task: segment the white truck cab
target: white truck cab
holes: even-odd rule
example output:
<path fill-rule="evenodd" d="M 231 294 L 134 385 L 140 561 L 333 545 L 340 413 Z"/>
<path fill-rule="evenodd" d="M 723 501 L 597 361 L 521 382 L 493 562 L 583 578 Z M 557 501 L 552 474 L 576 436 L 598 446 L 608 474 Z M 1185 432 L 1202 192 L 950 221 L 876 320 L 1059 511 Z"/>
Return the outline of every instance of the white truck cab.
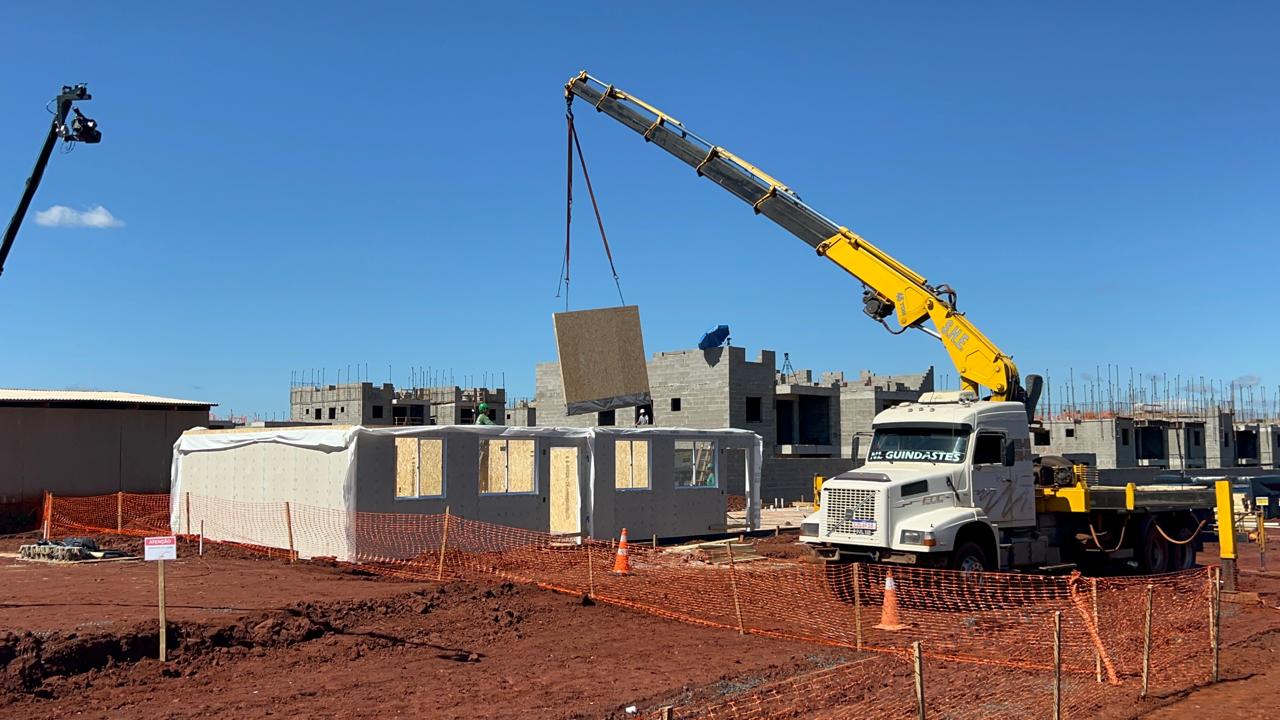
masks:
<path fill-rule="evenodd" d="M 925 393 L 918 402 L 904 403 L 881 412 L 873 422 L 874 434 L 866 465 L 828 479 L 821 488 L 820 509 L 802 522 L 800 541 L 809 544 L 823 559 L 863 559 L 949 566 L 964 570 L 991 569 L 1005 566 L 1006 549 L 1015 538 L 1039 545 L 1036 562 L 1049 560 L 1043 538 L 1038 542 L 1034 474 L 1026 409 L 1023 403 L 979 401 L 970 391 Z"/>

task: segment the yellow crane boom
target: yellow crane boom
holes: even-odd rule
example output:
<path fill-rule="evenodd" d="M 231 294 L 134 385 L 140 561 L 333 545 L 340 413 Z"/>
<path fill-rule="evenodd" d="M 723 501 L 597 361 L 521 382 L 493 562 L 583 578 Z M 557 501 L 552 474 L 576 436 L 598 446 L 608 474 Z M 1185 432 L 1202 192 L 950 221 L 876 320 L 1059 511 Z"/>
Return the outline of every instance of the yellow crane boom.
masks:
<path fill-rule="evenodd" d="M 993 400 L 1012 400 L 1027 403 L 1029 421 L 1039 392 L 1039 377 L 1030 375 L 1031 393 L 1023 388 L 1016 365 L 956 307 L 956 292 L 945 284 L 931 285 L 925 278 L 852 231 L 833 222 L 802 201 L 795 192 L 747 161 L 689 131 L 684 124 L 653 106 L 582 71 L 568 81 L 564 89 L 571 113 L 575 96 L 622 123 L 752 206 L 755 210 L 799 238 L 864 284 L 864 313 L 897 334 L 910 327 L 921 330 L 940 340 L 957 370 L 963 387 L 976 393 L 987 387 Z M 895 332 L 884 320 L 893 314 L 900 329 Z"/>

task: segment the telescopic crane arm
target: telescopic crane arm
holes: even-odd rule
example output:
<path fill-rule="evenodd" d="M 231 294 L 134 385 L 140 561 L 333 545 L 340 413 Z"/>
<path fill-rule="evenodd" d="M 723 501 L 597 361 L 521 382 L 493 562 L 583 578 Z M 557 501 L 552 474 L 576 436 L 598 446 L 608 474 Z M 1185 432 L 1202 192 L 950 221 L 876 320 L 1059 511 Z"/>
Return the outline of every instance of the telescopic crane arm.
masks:
<path fill-rule="evenodd" d="M 982 387 L 989 389 L 992 399 L 1020 401 L 1027 404 L 1029 421 L 1039 392 L 1039 376 L 1029 376 L 1030 393 L 1022 386 L 1018 370 L 1011 357 L 1001 352 L 956 306 L 956 292 L 945 284 L 931 285 L 926 279 L 855 233 L 820 214 L 786 186 L 748 162 L 692 133 L 679 121 L 651 105 L 583 72 L 566 83 L 566 102 L 579 98 L 625 125 L 695 169 L 699 176 L 706 177 L 752 206 L 753 210 L 786 229 L 864 284 L 864 313 L 888 327 L 885 319 L 895 314 L 899 333 L 914 327 L 940 340 L 957 369 L 963 388 L 979 393 Z"/>
<path fill-rule="evenodd" d="M 3 273 L 4 266 L 15 239 L 42 178 L 53 149 L 59 139 L 70 142 L 78 141 L 91 144 L 100 142 L 101 134 L 94 120 L 83 115 L 79 110 L 72 107 L 73 102 L 93 99 L 83 83 L 72 86 L 63 86 L 62 91 L 54 101 L 56 107 L 51 124 L 31 175 L 28 179 L 16 210 L 9 223 L 0 242 L 0 274 Z M 75 117 L 69 125 L 66 118 L 74 109 Z"/>

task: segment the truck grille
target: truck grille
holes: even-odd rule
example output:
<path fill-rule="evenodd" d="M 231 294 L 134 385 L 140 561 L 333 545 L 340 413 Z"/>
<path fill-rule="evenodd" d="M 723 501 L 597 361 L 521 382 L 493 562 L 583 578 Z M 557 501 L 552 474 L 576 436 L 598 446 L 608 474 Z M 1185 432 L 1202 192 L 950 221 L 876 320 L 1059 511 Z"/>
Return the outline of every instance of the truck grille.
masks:
<path fill-rule="evenodd" d="M 878 525 L 876 513 L 878 490 L 832 488 L 828 490 L 825 504 L 828 533 L 839 533 L 868 536 L 875 536 L 878 532 Z"/>

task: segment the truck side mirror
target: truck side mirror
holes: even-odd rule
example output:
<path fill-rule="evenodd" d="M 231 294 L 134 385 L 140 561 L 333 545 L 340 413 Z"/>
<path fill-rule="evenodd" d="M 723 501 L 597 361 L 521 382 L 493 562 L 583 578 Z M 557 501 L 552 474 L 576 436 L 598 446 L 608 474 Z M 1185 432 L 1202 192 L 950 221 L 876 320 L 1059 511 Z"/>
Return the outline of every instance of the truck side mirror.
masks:
<path fill-rule="evenodd" d="M 1004 446 L 1003 465 L 1007 467 L 1011 467 L 1015 464 L 1016 454 L 1016 447 L 1014 442 L 1010 441 L 1006 441 Z"/>

